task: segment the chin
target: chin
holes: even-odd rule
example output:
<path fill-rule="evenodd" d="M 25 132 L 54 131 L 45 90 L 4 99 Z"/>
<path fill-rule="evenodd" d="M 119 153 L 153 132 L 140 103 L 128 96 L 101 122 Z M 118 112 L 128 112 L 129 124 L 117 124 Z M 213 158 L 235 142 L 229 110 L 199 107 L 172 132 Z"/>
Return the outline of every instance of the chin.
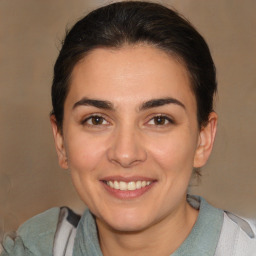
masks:
<path fill-rule="evenodd" d="M 141 219 L 136 219 L 138 220 L 134 220 L 124 221 L 118 220 L 112 221 L 106 224 L 110 227 L 110 228 L 116 231 L 121 232 L 138 232 L 143 230 L 147 228 L 148 225 Z"/>
<path fill-rule="evenodd" d="M 138 232 L 147 228 L 150 224 L 149 216 L 143 212 L 138 211 L 138 209 L 134 211 L 134 208 L 133 210 L 129 209 L 123 209 L 123 210 L 113 213 L 113 212 L 107 215 L 105 215 L 99 218 L 100 222 L 102 222 L 107 226 L 116 231 L 121 232 Z"/>

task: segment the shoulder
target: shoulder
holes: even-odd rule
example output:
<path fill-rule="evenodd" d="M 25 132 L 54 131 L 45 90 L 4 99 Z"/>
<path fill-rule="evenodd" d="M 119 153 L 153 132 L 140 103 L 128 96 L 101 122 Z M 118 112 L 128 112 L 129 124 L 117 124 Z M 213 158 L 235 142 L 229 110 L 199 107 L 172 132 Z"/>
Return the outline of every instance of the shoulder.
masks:
<path fill-rule="evenodd" d="M 57 226 L 60 212 L 60 208 L 53 208 L 33 217 L 20 226 L 20 227 L 14 235 L 15 236 L 5 236 L 3 243 L 4 253 L 3 251 L 2 255 L 48 255 L 52 255 L 52 250 L 54 238 L 56 231 Z"/>
<path fill-rule="evenodd" d="M 233 256 L 237 256 L 241 255 L 248 256 L 254 255 L 256 250 L 256 221 L 251 219 L 244 218 L 236 215 L 229 212 L 224 212 L 224 219 L 222 228 L 219 241 L 216 252 L 216 256 L 220 255 Z"/>
<path fill-rule="evenodd" d="M 55 233 L 59 217 L 60 210 L 61 209 L 56 207 L 48 210 L 33 217 L 20 226 L 18 230 L 17 229 L 17 234 L 27 240 L 27 238 L 36 239 L 36 237 L 43 237 L 52 233 Z"/>

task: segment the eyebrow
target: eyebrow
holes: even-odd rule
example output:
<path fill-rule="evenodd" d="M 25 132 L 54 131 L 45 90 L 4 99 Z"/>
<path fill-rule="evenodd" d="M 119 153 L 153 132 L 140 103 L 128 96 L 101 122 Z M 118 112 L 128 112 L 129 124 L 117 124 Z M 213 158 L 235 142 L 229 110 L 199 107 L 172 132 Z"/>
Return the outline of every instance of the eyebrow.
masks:
<path fill-rule="evenodd" d="M 139 109 L 140 110 L 146 110 L 152 108 L 158 107 L 169 104 L 175 104 L 179 106 L 180 106 L 186 110 L 185 105 L 181 102 L 178 100 L 174 98 L 166 97 L 168 98 L 165 98 L 153 99 L 143 103 Z"/>
<path fill-rule="evenodd" d="M 77 102 L 73 105 L 73 109 L 77 108 L 79 106 L 92 106 L 100 109 L 113 110 L 114 108 L 112 103 L 108 101 L 103 100 L 91 99 L 87 98 L 83 98 Z"/>
<path fill-rule="evenodd" d="M 168 98 L 164 98 L 154 99 L 150 100 L 143 103 L 142 104 L 139 108 L 140 111 L 146 110 L 152 108 L 163 106 L 169 104 L 175 104 L 182 107 L 182 108 L 186 109 L 184 104 L 178 100 L 174 98 L 166 97 Z M 101 109 L 110 110 L 114 110 L 114 108 L 113 104 L 109 101 L 104 100 L 90 99 L 85 97 L 73 104 L 73 109 L 77 108 L 79 106 L 92 106 Z"/>

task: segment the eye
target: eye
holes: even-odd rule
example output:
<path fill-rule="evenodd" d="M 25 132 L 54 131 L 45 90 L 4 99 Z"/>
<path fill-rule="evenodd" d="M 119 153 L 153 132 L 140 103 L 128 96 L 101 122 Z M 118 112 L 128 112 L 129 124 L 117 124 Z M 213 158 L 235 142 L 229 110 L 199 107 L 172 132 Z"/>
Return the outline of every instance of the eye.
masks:
<path fill-rule="evenodd" d="M 159 116 L 156 116 L 151 119 L 150 120 L 148 123 L 150 125 L 162 126 L 170 124 L 172 124 L 175 122 L 172 119 L 166 116 L 161 115 L 157 115 Z"/>
<path fill-rule="evenodd" d="M 104 119 L 104 117 L 97 115 L 92 115 L 94 116 L 90 116 L 81 122 L 83 123 L 81 124 L 85 124 L 93 126 L 104 125 L 110 124 Z"/>

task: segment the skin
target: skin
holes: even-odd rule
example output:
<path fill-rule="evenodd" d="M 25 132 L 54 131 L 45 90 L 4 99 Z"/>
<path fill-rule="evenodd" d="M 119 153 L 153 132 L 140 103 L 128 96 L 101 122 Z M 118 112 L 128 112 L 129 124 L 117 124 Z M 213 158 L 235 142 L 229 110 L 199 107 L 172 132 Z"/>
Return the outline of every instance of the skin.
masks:
<path fill-rule="evenodd" d="M 64 107 L 63 134 L 58 129 L 53 115 L 51 120 L 60 166 L 65 169 L 69 168 L 75 188 L 82 199 L 96 217 L 101 248 L 104 255 L 162 255 L 169 255 L 178 248 L 188 235 L 196 220 L 198 212 L 189 205 L 186 200 L 186 194 L 193 168 L 204 166 L 211 152 L 216 130 L 217 116 L 214 112 L 209 115 L 209 124 L 199 129 L 197 119 L 196 99 L 191 89 L 189 77 L 184 66 L 169 55 L 160 50 L 148 45 L 136 45 L 134 46 L 124 46 L 119 49 L 97 49 L 92 51 L 81 61 L 76 65 L 72 73 L 71 86 Z M 111 195 L 102 181 L 112 176 L 130 180 L 140 177 L 154 181 L 146 192 L 133 198 L 121 198 Z M 172 98 L 171 102 L 158 106 L 147 103 L 157 99 L 165 99 Z M 103 109 L 101 104 L 96 104 L 91 100 L 103 101 L 109 103 Z M 96 115 L 100 118 L 91 117 Z"/>

